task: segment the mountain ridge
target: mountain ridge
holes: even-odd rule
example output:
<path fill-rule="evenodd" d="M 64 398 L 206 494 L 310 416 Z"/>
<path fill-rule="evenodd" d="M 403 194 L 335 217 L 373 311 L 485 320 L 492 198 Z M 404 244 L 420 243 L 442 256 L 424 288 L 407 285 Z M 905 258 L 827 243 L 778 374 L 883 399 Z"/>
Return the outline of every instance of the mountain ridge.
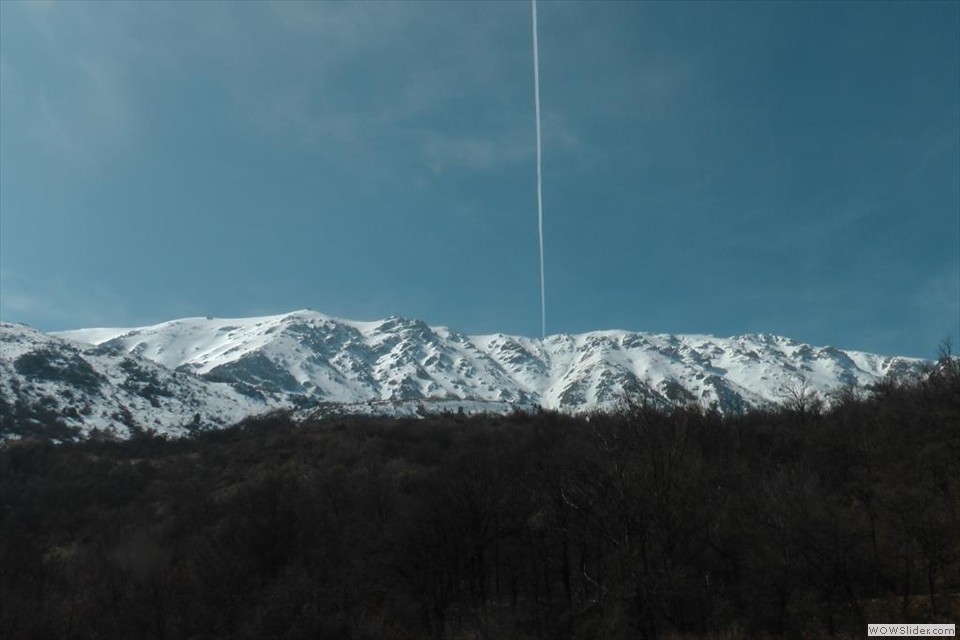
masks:
<path fill-rule="evenodd" d="M 193 429 L 215 427 L 253 414 L 279 409 L 330 412 L 414 414 L 437 410 L 496 411 L 543 408 L 574 413 L 616 409 L 627 398 L 641 398 L 663 404 L 696 404 L 728 414 L 774 405 L 798 390 L 823 397 L 842 387 L 868 387 L 886 376 L 918 375 L 928 363 L 923 360 L 808 345 L 774 334 L 751 334 L 721 338 L 700 334 L 663 334 L 610 330 L 532 338 L 500 333 L 469 336 L 448 328 L 398 316 L 364 322 L 336 318 L 309 309 L 282 314 L 244 318 L 187 317 L 144 327 L 83 329 L 45 334 L 22 325 L 0 323 L 1 410 L 22 422 L 54 417 L 82 435 L 98 429 L 120 437 L 153 430 L 180 435 Z M 0 432 L 11 432 L 9 423 Z"/>

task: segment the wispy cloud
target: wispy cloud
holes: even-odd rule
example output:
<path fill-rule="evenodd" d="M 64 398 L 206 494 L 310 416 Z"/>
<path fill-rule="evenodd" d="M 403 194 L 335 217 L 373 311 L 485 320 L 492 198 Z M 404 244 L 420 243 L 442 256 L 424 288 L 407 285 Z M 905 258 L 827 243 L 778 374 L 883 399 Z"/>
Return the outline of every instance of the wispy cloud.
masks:
<path fill-rule="evenodd" d="M 3 64 L 2 82 L 3 126 L 6 146 L 43 152 L 53 166 L 65 161 L 72 169 L 98 167 L 118 153 L 129 149 L 136 139 L 138 131 L 137 83 L 141 80 L 135 70 L 141 62 L 134 39 L 124 31 L 126 25 L 109 11 L 94 11 L 91 6 L 69 3 L 4 3 L 4 19 L 2 56 Z"/>
<path fill-rule="evenodd" d="M 442 173 L 448 166 L 453 165 L 476 170 L 487 170 L 528 160 L 533 155 L 533 148 L 527 132 L 498 133 L 490 136 L 468 135 L 445 135 L 434 132 L 426 131 L 421 134 L 422 151 L 430 169 L 435 173 Z"/>
<path fill-rule="evenodd" d="M 69 329 L 90 326 L 125 324 L 130 318 L 126 305 L 121 297 L 101 283 L 79 283 L 62 276 L 46 277 L 27 276 L 3 268 L 0 272 L 0 318 L 6 321 L 21 322 L 45 330 Z"/>
<path fill-rule="evenodd" d="M 528 85 L 528 11 L 509 3 L 456 4 L 377 2 L 351 3 L 294 2 L 229 4 L 213 3 L 111 3 L 91 5 L 60 3 L 42 7 L 18 6 L 4 11 L 9 30 L 20 29 L 29 45 L 15 42 L 3 51 L 4 129 L 21 148 L 41 149 L 54 162 L 66 161 L 75 167 L 97 166 L 135 150 L 152 133 L 148 127 L 171 116 L 149 101 L 161 81 L 174 92 L 200 77 L 227 126 L 240 138 L 262 136 L 294 149 L 314 148 L 366 166 L 385 158 L 384 148 L 400 148 L 419 157 L 420 166 L 435 173 L 454 166 L 477 171 L 528 160 L 532 149 L 532 94 Z M 545 145 L 575 146 L 579 141 L 572 125 L 546 107 Z M 643 92 L 663 93 L 666 80 L 645 78 Z M 519 95 L 503 94 L 504 83 L 522 79 Z M 175 92 L 164 100 L 180 101 Z"/>
<path fill-rule="evenodd" d="M 454 11 L 443 5 L 407 3 L 275 3 L 265 10 L 264 20 L 286 32 L 288 37 L 282 44 L 256 37 L 257 27 L 243 21 L 219 28 L 236 30 L 225 42 L 258 42 L 256 47 L 238 47 L 223 51 L 226 80 L 233 95 L 234 113 L 253 130 L 271 135 L 284 142 L 321 147 L 337 144 L 345 157 L 374 154 L 391 145 L 422 154 L 421 161 L 433 170 L 454 164 L 483 171 L 495 159 L 511 160 L 525 154 L 515 142 L 517 123 L 511 121 L 510 110 L 516 106 L 499 102 L 504 77 L 509 75 L 512 66 L 525 65 L 528 60 L 512 60 L 497 45 L 498 35 L 511 32 L 514 26 L 500 25 L 496 18 L 504 5 L 497 5 Z M 451 123 L 451 110 L 461 116 Z M 516 28 L 526 34 L 525 22 Z M 473 20 L 484 21 L 482 30 Z"/>

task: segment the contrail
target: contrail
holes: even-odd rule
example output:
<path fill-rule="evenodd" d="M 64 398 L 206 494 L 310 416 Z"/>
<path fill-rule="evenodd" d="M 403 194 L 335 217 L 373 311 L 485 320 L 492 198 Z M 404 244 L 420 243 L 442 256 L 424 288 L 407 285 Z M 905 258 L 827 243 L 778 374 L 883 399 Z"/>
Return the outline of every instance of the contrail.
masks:
<path fill-rule="evenodd" d="M 541 138 L 541 124 L 539 86 L 539 71 L 537 25 L 537 11 L 536 0 L 531 0 L 532 14 L 533 45 L 534 77 L 536 124 L 537 156 L 537 194 L 538 216 L 539 255 L 540 263 L 541 315 L 542 337 L 545 337 L 546 317 L 545 308 L 544 244 L 543 232 L 542 181 L 541 167 L 542 163 Z"/>

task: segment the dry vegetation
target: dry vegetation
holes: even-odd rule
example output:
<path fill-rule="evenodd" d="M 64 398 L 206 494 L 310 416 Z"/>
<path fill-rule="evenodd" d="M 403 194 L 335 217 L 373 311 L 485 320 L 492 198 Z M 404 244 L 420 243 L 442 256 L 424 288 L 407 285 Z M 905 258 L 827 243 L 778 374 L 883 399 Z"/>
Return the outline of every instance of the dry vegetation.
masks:
<path fill-rule="evenodd" d="M 295 425 L 282 415 L 175 442 L 144 436 L 128 442 L 90 442 L 56 446 L 31 440 L 8 444 L 0 452 L 0 636 L 13 639 L 460 638 L 618 638 L 863 637 L 867 622 L 959 622 L 960 603 L 960 364 L 946 357 L 927 380 L 907 384 L 885 383 L 866 398 L 849 395 L 828 409 L 815 405 L 729 417 L 690 408 L 663 409 L 639 403 L 619 414 L 577 419 L 552 413 L 472 418 L 450 415 L 422 420 L 357 419 Z"/>

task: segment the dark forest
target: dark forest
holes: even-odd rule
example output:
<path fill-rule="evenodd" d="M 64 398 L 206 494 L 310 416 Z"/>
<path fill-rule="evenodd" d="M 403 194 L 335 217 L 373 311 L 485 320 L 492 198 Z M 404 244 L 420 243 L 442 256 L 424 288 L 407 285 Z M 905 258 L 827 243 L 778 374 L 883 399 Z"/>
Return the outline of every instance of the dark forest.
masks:
<path fill-rule="evenodd" d="M 636 399 L 618 413 L 573 417 L 550 412 L 477 417 L 449 414 L 422 419 L 344 418 L 297 424 L 282 413 L 176 441 L 145 435 L 126 442 L 94 441 L 57 445 L 29 440 L 5 443 L 0 454 L 0 637 L 12 639 L 423 639 L 865 637 L 867 622 L 960 623 L 960 363 L 945 357 L 924 381 L 882 383 L 867 393 L 843 392 L 828 405 L 800 394 L 782 408 L 731 416 L 693 407 L 664 407 Z"/>

